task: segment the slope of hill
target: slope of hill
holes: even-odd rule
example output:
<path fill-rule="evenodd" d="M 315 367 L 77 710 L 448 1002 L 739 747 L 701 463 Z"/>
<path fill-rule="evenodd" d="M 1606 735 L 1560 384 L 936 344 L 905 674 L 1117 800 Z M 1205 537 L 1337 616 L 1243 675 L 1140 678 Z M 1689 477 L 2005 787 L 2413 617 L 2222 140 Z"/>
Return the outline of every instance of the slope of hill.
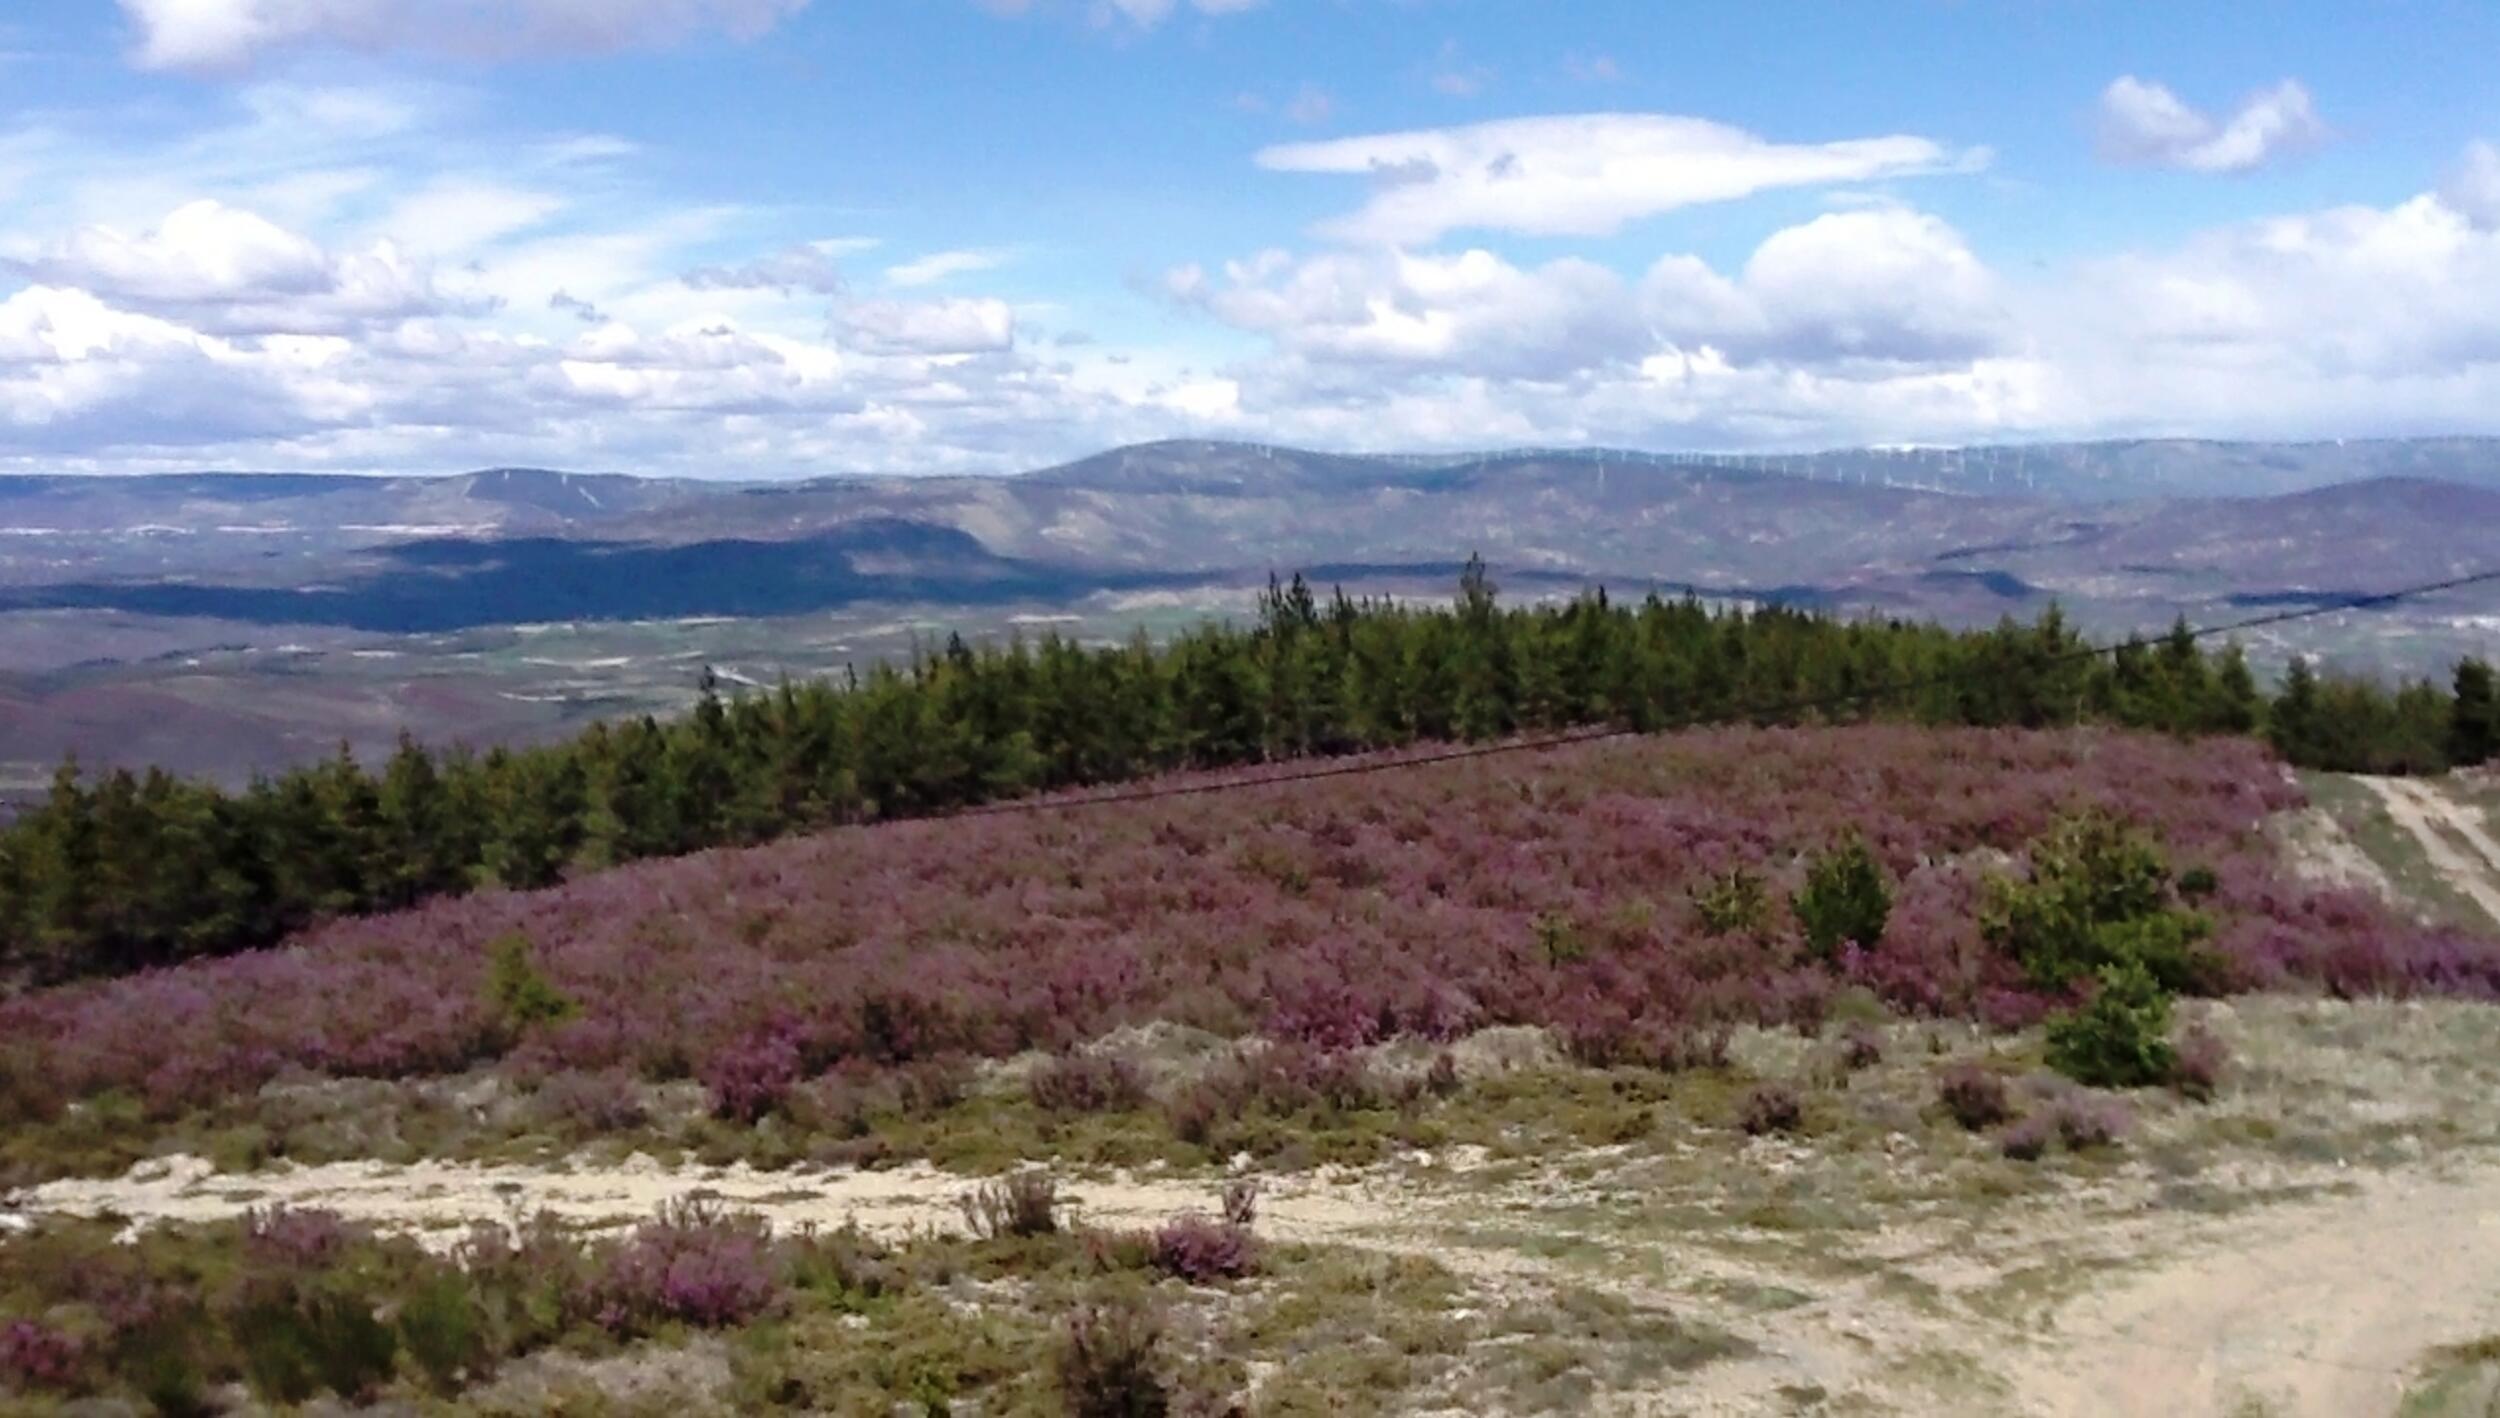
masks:
<path fill-rule="evenodd" d="M 2353 1412 L 2431 1347 L 2481 1334 L 2488 1313 L 2417 1292 L 2467 1296 L 2495 1249 L 2471 1223 L 2497 1196 L 2491 1005 L 2500 970 L 2494 943 L 2430 931 L 2289 872 L 2267 829 L 2299 793 L 2255 747 L 2119 735 L 1854 730 L 1720 732 L 1057 815 L 888 826 L 663 863 L 312 931 L 286 949 L 0 1001 L 0 1292 L 12 1315 L 0 1394 L 56 1406 L 218 1390 L 292 1403 L 332 1390 L 458 1412 L 603 1411 L 662 1394 L 684 1411 L 884 1412 L 941 1400 L 1002 1412 L 1065 1412 L 1061 1385 L 1214 1394 L 1211 1410 L 1545 1413 L 1711 1400 L 1728 1411 L 2000 1412 L 2015 1392 L 2081 1415 L 2109 1392 L 2280 1397 L 2289 1371 L 2306 1412 Z M 2040 1067 L 2077 1014 L 1985 925 L 1987 901 L 2056 860 L 2054 821 L 2087 805 L 2154 831 L 2215 923 L 2216 986 L 2271 993 L 2182 1001 L 2173 1087 L 2089 1088 Z M 1849 832 L 1863 832 L 1893 904 L 1866 941 L 1818 951 L 1789 895 Z M 2290 1299 L 2248 1300 L 2269 1268 L 2211 1258 L 2289 1255 L 2308 1266 Z M 2285 1315 L 2322 1341 L 2287 1363 Z"/>
<path fill-rule="evenodd" d="M 1525 1022 L 1549 1027 L 1591 1059 L 1660 1062 L 1713 1025 L 1814 1020 L 1849 983 L 1908 1013 L 2030 1022 L 2063 999 L 1982 939 L 1983 858 L 2020 852 L 2065 815 L 2095 810 L 2153 832 L 2179 863 L 2211 873 L 2216 980 L 2236 989 L 2322 981 L 2346 993 L 2500 990 L 2500 955 L 2488 944 L 2404 921 L 2365 898 L 2288 880 L 2263 824 L 2302 796 L 2255 743 L 2107 733 L 1858 727 L 1802 730 L 1726 729 L 1058 814 L 888 824 L 623 868 L 536 893 L 490 892 L 312 930 L 292 948 L 0 1000 L 0 1040 L 50 1059 L 27 1096 L 140 1089 L 162 1110 L 248 1094 L 289 1066 L 414 1078 L 502 1060 L 525 1072 L 627 1068 L 658 1081 L 693 1071 L 732 1114 L 829 1066 L 1069 1046 L 1123 1026 L 1160 1021 L 1332 1050 Z M 1899 898 L 1881 938 L 1829 962 L 1807 949 L 1784 902 L 1812 856 L 1854 833 L 1874 846 Z M 523 1045 L 496 1029 L 486 963 L 505 938 L 518 938 L 576 1015 Z M 1741 868 L 1768 886 L 1755 915 L 1734 923 L 1713 914 L 1711 886 Z M 757 1073 L 756 1050 L 785 1062 Z"/>

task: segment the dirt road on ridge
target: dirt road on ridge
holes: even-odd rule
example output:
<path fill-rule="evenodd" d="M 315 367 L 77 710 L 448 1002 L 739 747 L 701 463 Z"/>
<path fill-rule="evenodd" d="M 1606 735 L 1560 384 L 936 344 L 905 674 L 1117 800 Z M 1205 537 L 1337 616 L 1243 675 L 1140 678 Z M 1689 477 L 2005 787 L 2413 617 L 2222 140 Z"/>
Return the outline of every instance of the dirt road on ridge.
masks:
<path fill-rule="evenodd" d="M 2438 870 L 2455 890 L 2474 901 L 2494 922 L 2500 922 L 2500 841 L 2495 841 L 2471 808 L 2417 780 L 2379 777 L 2357 778 L 2379 797 L 2393 819 L 2417 840 Z M 2467 845 L 2463 848 L 2442 831 L 2452 832 Z"/>

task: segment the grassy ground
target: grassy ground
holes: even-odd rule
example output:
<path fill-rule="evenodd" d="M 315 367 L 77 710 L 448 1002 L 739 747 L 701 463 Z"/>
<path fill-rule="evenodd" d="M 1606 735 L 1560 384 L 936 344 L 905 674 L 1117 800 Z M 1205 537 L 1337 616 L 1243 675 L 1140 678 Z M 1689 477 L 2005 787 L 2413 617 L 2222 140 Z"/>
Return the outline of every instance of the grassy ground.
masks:
<path fill-rule="evenodd" d="M 2489 1418 L 2500 1413 L 2500 1335 L 2471 1343 L 2438 1349 L 2426 1360 L 2420 1378 L 2406 1390 L 2397 1418 Z"/>

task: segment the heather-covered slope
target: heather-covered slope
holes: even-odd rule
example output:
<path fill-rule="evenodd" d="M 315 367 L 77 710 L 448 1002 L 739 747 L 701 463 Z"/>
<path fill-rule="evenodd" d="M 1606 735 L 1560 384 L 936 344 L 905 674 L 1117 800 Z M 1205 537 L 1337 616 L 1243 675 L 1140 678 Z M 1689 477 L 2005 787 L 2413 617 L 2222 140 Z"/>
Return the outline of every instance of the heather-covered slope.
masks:
<path fill-rule="evenodd" d="M 1869 729 L 1726 730 L 1116 807 L 886 826 L 630 868 L 537 893 L 481 896 L 313 931 L 280 950 L 25 997 L 0 1007 L 15 1108 L 46 1115 L 64 1099 L 122 1088 L 166 1114 L 246 1093 L 291 1070 L 393 1077 L 497 1066 L 522 1078 L 611 1069 L 704 1079 L 721 1109 L 751 1116 L 818 1071 L 1067 1046 L 1120 1026 L 1162 1020 L 1337 1049 L 1404 1034 L 1439 1039 L 1502 1023 L 1546 1024 L 1585 1058 L 1671 1060 L 1728 1021 L 1815 1022 L 1837 991 L 1861 985 L 1900 1010 L 2024 1023 L 2055 1003 L 1980 938 L 1981 885 L 2063 814 L 2100 808 L 2157 833 L 2178 866 L 2210 869 L 2215 941 L 2228 985 L 2318 987 L 2341 993 L 2500 992 L 2500 948 L 2404 923 L 2361 895 L 2313 891 L 2280 870 L 2260 824 L 2301 795 L 2254 744 L 2090 733 Z M 1777 904 L 1761 931 L 1711 932 L 1692 900 L 1716 873 L 1763 873 L 1775 904 L 1798 882 L 1802 857 L 1860 831 L 1898 884 L 1884 938 L 1820 963 Z M 489 1005 L 490 946 L 515 935 L 575 1015 L 526 1028 Z"/>

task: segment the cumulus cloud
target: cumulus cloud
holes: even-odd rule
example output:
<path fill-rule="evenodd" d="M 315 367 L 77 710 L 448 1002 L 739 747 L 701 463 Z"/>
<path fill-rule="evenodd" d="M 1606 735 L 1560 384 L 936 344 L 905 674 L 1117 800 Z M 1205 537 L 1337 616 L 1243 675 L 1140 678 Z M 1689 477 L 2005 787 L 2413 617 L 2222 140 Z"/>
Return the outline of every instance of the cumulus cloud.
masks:
<path fill-rule="evenodd" d="M 389 240 L 350 252 L 335 252 L 252 213 L 203 198 L 174 210 L 154 229 L 130 234 L 105 225 L 85 228 L 37 252 L 6 263 L 35 283 L 83 290 L 127 309 L 179 318 L 205 331 L 224 333 L 334 333 L 364 325 L 462 309 L 465 303 L 437 289 L 431 271 L 405 257 Z"/>
<path fill-rule="evenodd" d="M 1280 250 L 1226 266 L 1220 282 L 1196 267 L 1184 267 L 1168 278 L 1171 293 L 1236 327 L 1269 336 L 1283 350 L 1309 360 L 1421 369 L 1456 370 L 1524 378 L 1551 378 L 1604 361 L 1637 358 L 1644 348 L 1645 332 L 1619 275 L 1591 262 L 1567 258 L 1524 270 L 1485 250 L 1471 250 L 1449 255 L 1414 255 L 1395 252 L 1329 253 L 1298 261 Z"/>
<path fill-rule="evenodd" d="M 1874 181 L 1976 161 L 1917 138 L 1796 147 L 1685 119 L 1589 114 L 1276 149 L 1273 168 L 1366 177 L 1373 201 L 1330 230 L 1352 239 L 1172 271 L 1167 294 L 1206 317 L 1152 334 L 1094 324 L 1095 307 L 1013 306 L 980 288 L 981 264 L 1013 250 L 907 248 L 860 269 L 867 238 L 801 241 L 791 209 L 690 206 L 638 190 L 597 135 L 471 133 L 458 96 L 411 83 L 357 88 L 267 84 L 211 91 L 231 122 L 158 140 L 80 138 L 110 121 L 0 132 L 0 469 L 250 466 L 411 470 L 510 462 L 761 476 L 832 469 L 1018 468 L 1136 438 L 1222 434 L 1338 446 L 1450 447 L 1569 441 L 1724 447 L 2201 431 L 2258 436 L 2500 427 L 2500 152 L 2471 146 L 2434 190 L 2405 202 L 2284 213 L 2049 271 L 1997 270 L 1950 224 L 1880 193 L 1757 230 L 1732 258 L 1502 238 L 1610 233 L 1650 213 L 1784 185 Z M 1051 325 L 1040 352 L 1021 316 Z"/>
<path fill-rule="evenodd" d="M 1356 251 L 1299 258 L 1277 250 L 1227 265 L 1219 274 L 1184 266 L 1167 277 L 1168 293 L 1238 328 L 1270 337 L 1279 351 L 1301 361 L 1544 381 L 1634 364 L 1667 350 L 1707 350 L 1720 362 L 1834 370 L 1849 366 L 1936 366 L 1987 356 L 2004 341 L 2007 318 L 1997 281 L 1950 227 L 1932 216 L 1895 208 L 1831 214 L 1770 235 L 1733 280 L 1691 256 L 1664 256 L 1636 283 L 1594 262 L 1568 257 L 1525 269 L 1481 248 L 1452 254 Z"/>
<path fill-rule="evenodd" d="M 2500 233 L 2478 225 L 2439 196 L 2425 194 L 2387 208 L 2353 206 L 2267 218 L 2206 232 L 2174 249 L 2095 262 L 2081 273 L 2075 321 L 2112 348 L 2132 348 L 2145 363 L 2241 370 L 2254 390 L 2270 377 L 2285 391 L 2326 381 L 2442 380 L 2500 363 Z"/>
<path fill-rule="evenodd" d="M 1362 176 L 1373 180 L 1373 196 L 1360 210 L 1323 225 L 1322 234 L 1351 241 L 1403 245 L 1425 243 L 1462 228 L 1541 235 L 1608 235 L 1635 220 L 1691 205 L 1731 200 L 1778 187 L 1861 181 L 1938 171 L 1985 159 L 1983 154 L 1954 152 L 1929 139 L 1899 135 L 1816 144 L 1778 144 L 1736 128 L 1695 118 L 1647 114 L 1600 113 L 1539 117 L 1268 147 L 1256 156 L 1271 171 Z"/>
<path fill-rule="evenodd" d="M 1744 267 L 1743 290 L 1755 306 L 1763 334 L 1758 342 L 1732 342 L 1789 361 L 1826 364 L 1858 359 L 1932 365 L 1977 359 L 1998 349 L 2009 319 L 1998 279 L 1972 253 L 1958 232 L 1937 217 L 1897 207 L 1831 213 L 1776 233 L 1762 243 Z"/>
<path fill-rule="evenodd" d="M 2484 231 L 2500 229 L 2500 147 L 2488 141 L 2477 141 L 2469 145 L 2441 188 L 2441 199 L 2452 209 Z"/>
<path fill-rule="evenodd" d="M 870 352 L 951 355 L 1003 352 L 1014 347 L 1015 323 L 1012 310 L 1002 299 L 960 298 L 925 302 L 879 301 L 857 303 L 840 312 L 836 324 L 848 344 Z"/>
<path fill-rule="evenodd" d="M 594 53 L 674 43 L 706 31 L 751 39 L 806 7 L 810 0 L 119 0 L 138 36 L 133 58 L 145 68 L 211 70 L 243 67 L 270 50 L 311 43 L 368 52 L 410 51 L 490 60 L 559 53 Z"/>
<path fill-rule="evenodd" d="M 458 96 L 410 83 L 354 88 L 261 83 L 211 94 L 227 121 L 153 140 L 118 138 L 109 116 L 0 129 L 0 413 L 0 470 L 115 472 L 224 466 L 408 471 L 512 463 L 762 476 L 835 467 L 928 471 L 1007 466 L 1169 432 L 1186 415 L 1172 392 L 1102 379 L 1111 351 L 1059 352 L 1046 365 L 1017 351 L 1014 313 L 1001 301 L 845 309 L 841 267 L 877 243 L 864 237 L 790 242 L 785 211 L 643 200 L 608 161 L 629 150 L 593 134 L 471 134 Z"/>
<path fill-rule="evenodd" d="M 2105 89 L 2100 100 L 2100 137 L 2103 154 L 2114 161 L 2179 168 L 2202 173 L 2245 173 L 2323 143 L 2329 131 L 2315 113 L 2310 93 L 2296 81 L 2287 79 L 2247 97 L 2226 119 L 2217 119 L 2185 103 L 2166 86 L 2123 74 Z"/>

